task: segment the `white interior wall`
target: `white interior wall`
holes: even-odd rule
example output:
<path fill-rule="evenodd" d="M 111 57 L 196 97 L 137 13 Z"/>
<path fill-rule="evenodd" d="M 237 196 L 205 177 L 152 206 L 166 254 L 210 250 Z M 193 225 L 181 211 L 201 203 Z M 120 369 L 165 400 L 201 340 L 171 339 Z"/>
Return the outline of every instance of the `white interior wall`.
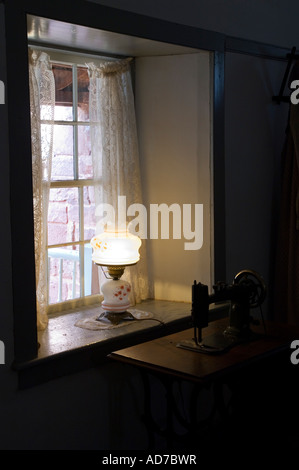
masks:
<path fill-rule="evenodd" d="M 170 239 L 161 239 L 161 232 L 158 239 L 150 239 L 150 220 L 148 221 L 147 242 L 149 258 L 149 270 L 154 289 L 154 298 L 159 299 L 191 302 L 191 286 L 194 280 L 210 285 L 212 274 L 211 237 L 212 233 L 211 218 L 211 145 L 210 138 L 211 130 L 210 89 L 210 55 L 207 51 L 190 54 L 136 58 L 136 106 L 144 202 L 149 216 L 153 204 L 178 204 L 181 212 L 181 220 L 183 220 L 183 204 L 191 204 L 191 213 L 195 214 L 195 204 L 203 204 L 203 246 L 199 249 L 186 250 L 182 224 L 182 239 L 173 239 L 170 229 Z M 195 237 L 199 239 L 198 229 Z M 170 217 L 170 228 L 173 223 Z"/>

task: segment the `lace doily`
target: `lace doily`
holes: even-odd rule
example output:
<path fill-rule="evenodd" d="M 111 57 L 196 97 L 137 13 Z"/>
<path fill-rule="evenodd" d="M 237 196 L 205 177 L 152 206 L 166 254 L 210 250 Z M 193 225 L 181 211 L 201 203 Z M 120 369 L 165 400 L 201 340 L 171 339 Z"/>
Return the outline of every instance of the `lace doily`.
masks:
<path fill-rule="evenodd" d="M 111 329 L 118 328 L 126 326 L 132 322 L 151 319 L 155 320 L 152 313 L 139 310 L 135 309 L 129 309 L 122 314 L 110 314 L 110 318 L 100 313 L 98 313 L 92 317 L 78 320 L 75 324 L 75 326 L 91 330 L 96 330 Z"/>

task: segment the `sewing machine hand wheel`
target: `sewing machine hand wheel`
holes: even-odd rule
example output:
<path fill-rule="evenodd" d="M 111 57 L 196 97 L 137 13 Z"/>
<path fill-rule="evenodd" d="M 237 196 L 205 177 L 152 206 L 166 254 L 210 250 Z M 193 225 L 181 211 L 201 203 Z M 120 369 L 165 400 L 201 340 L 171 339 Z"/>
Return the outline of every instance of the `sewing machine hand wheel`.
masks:
<path fill-rule="evenodd" d="M 245 285 L 253 291 L 250 294 L 250 308 L 256 308 L 262 304 L 266 296 L 266 286 L 264 281 L 262 277 L 256 272 L 252 270 L 242 270 L 235 276 L 234 280 L 234 284 L 241 284 Z"/>

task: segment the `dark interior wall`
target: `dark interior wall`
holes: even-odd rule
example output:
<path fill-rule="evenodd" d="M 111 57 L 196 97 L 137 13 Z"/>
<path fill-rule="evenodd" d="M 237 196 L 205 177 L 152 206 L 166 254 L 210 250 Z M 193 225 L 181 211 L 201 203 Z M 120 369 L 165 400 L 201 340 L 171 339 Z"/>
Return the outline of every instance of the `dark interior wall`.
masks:
<path fill-rule="evenodd" d="M 275 238 L 279 204 L 281 154 L 285 137 L 288 113 L 288 105 L 284 103 L 278 105 L 272 101 L 272 96 L 278 94 L 286 66 L 285 62 L 235 53 L 226 53 L 226 81 L 225 85 L 226 95 L 225 127 L 226 145 L 226 242 L 227 280 L 231 280 L 242 269 L 254 269 L 264 277 L 269 291 L 267 307 L 271 306 L 271 291 L 275 250 Z"/>
<path fill-rule="evenodd" d="M 26 390 L 17 390 L 12 375 L 1 370 L 0 411 L 0 450 L 99 450 L 142 449 L 146 448 L 147 440 L 146 430 L 140 419 L 143 401 L 142 386 L 139 375 L 133 370 L 129 370 L 110 364 L 97 369 L 93 369 L 42 384 Z"/>
<path fill-rule="evenodd" d="M 12 300 L 11 277 L 10 252 L 10 216 L 9 193 L 9 169 L 8 146 L 8 127 L 7 110 L 5 104 L 0 106 L 0 190 L 1 200 L 0 211 L 1 223 L 5 229 L 1 231 L 0 239 L 1 241 L 0 246 L 2 263 L 1 264 L 1 274 L 0 295 L 1 303 L 0 326 L 0 340 L 4 341 L 6 348 L 6 354 L 11 357 L 12 349 L 12 345 L 11 338 L 13 325 L 12 316 Z M 0 78 L 4 83 L 6 92 L 6 77 L 5 46 L 4 23 L 4 7 L 0 4 Z"/>
<path fill-rule="evenodd" d="M 241 0 L 161 0 L 88 0 L 93 2 L 138 13 L 200 28 L 222 33 L 226 35 L 289 48 L 294 45 L 298 45 L 297 21 L 298 17 L 298 0 Z"/>
<path fill-rule="evenodd" d="M 138 449 L 146 444 L 144 430 L 138 419 L 142 394 L 138 378 L 131 372 L 124 373 L 121 368 L 93 370 L 56 380 L 25 391 L 17 390 L 16 374 L 11 369 L 13 358 L 13 338 L 9 212 L 9 157 L 7 135 L 7 118 L 5 105 L 0 105 L 0 133 L 1 249 L 1 268 L 2 272 L 0 288 L 1 309 L 0 318 L 0 339 L 5 342 L 6 364 L 0 366 L 0 449 L 102 449 L 133 446 Z M 236 183 L 234 170 L 230 171 L 239 160 L 239 148 L 243 149 L 248 163 L 247 147 L 249 142 L 255 165 L 247 165 L 252 178 L 258 173 L 260 191 L 255 200 L 256 208 L 262 198 L 267 198 L 259 215 L 259 221 L 264 220 L 264 213 L 267 217 L 267 228 L 270 217 L 268 210 L 271 205 L 278 154 L 281 145 L 284 120 L 281 107 L 274 108 L 270 100 L 269 82 L 276 89 L 283 67 L 267 62 L 261 64 L 258 59 L 229 56 L 227 62 L 228 77 L 227 90 L 227 184 Z M 96 0 L 101 3 L 191 25 L 288 47 L 295 45 L 295 23 L 298 16 L 291 9 L 286 7 L 287 2 L 250 0 L 243 2 L 231 1 L 227 2 L 164 0 L 145 2 L 125 0 Z M 233 185 L 227 194 L 228 226 L 228 238 L 237 249 L 233 258 L 228 250 L 228 276 L 233 275 L 239 267 L 236 259 L 245 245 L 248 250 L 244 262 L 251 261 L 249 255 L 256 256 L 255 246 L 258 233 L 254 230 L 242 232 L 242 227 L 236 223 L 235 215 L 247 204 L 239 179 L 236 190 L 242 195 L 240 201 L 235 199 Z M 0 79 L 6 82 L 5 67 L 5 34 L 3 24 L 4 6 L 0 3 Z M 243 88 L 238 80 L 244 80 L 253 93 L 253 98 L 243 94 Z M 240 109 L 240 103 L 246 99 L 246 103 L 247 113 Z M 262 270 L 267 258 L 263 258 L 261 264 L 255 262 L 257 268 Z M 243 183 L 246 178 L 246 167 L 242 167 Z M 245 78 L 243 69 L 237 59 L 241 61 L 247 72 Z M 260 153 L 262 148 L 267 156 L 265 161 Z M 131 389 L 127 384 L 128 378 L 133 380 Z M 256 220 L 256 212 L 252 211 L 250 216 Z M 255 126 L 256 119 L 260 121 L 261 127 Z M 266 187 L 271 188 L 271 195 L 266 191 Z M 261 248 L 258 253 L 267 253 Z M 270 166 L 270 175 L 267 170 Z"/>

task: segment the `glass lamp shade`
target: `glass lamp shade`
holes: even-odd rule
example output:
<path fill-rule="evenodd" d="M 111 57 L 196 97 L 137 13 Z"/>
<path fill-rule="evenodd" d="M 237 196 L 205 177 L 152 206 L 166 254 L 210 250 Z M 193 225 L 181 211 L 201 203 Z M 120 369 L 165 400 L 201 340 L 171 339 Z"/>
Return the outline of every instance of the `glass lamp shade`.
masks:
<path fill-rule="evenodd" d="M 104 297 L 102 304 L 104 313 L 117 314 L 125 312 L 131 306 L 130 297 L 131 287 L 128 282 L 120 279 L 124 271 L 125 267 L 136 264 L 140 260 L 139 250 L 141 243 L 140 238 L 127 231 L 110 231 L 108 230 L 93 237 L 90 243 L 93 249 L 92 260 L 98 265 L 104 266 L 108 267 L 108 272 L 112 278 L 102 283 L 101 290 Z"/>
<path fill-rule="evenodd" d="M 93 249 L 92 259 L 96 264 L 104 266 L 129 266 L 137 263 L 140 259 L 139 250 L 141 243 L 140 238 L 125 230 L 123 231 L 110 231 L 106 231 L 93 237 L 90 243 Z"/>

